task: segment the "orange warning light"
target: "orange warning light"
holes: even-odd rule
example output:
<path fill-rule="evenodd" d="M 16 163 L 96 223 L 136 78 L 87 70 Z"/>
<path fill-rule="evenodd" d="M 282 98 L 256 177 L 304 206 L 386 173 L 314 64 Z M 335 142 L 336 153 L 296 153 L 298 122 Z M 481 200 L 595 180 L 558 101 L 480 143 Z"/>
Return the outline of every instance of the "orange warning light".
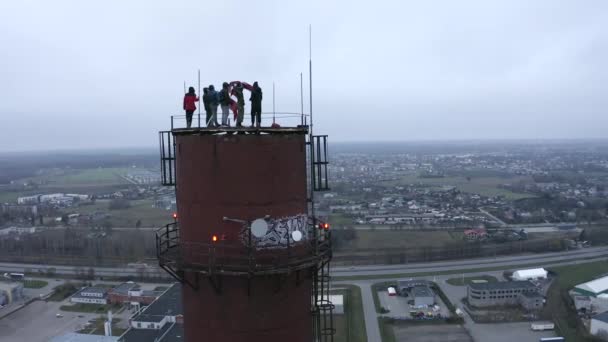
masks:
<path fill-rule="evenodd" d="M 213 235 L 212 238 L 212 242 L 217 242 L 218 240 L 218 239 L 217 235 Z"/>
<path fill-rule="evenodd" d="M 177 212 L 174 212 L 173 215 L 172 215 L 175 220 L 177 220 L 178 214 L 177 216 Z"/>

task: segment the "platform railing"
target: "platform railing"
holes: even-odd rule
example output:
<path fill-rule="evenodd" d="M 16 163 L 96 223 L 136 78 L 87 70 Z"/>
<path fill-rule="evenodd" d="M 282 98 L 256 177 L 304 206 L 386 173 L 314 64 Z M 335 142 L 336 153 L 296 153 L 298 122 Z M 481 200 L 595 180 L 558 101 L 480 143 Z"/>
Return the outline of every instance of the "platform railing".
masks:
<path fill-rule="evenodd" d="M 287 244 L 279 247 L 263 248 L 257 248 L 247 245 L 247 241 L 219 241 L 206 243 L 196 242 L 180 242 L 179 223 L 171 223 L 158 230 L 156 234 L 157 257 L 161 266 L 169 266 L 175 269 L 201 272 L 203 274 L 212 274 L 217 273 L 239 275 L 256 275 L 286 273 L 315 266 L 322 260 L 327 260 L 331 258 L 331 237 L 329 231 L 321 230 L 315 239 L 312 233 L 309 239 L 296 243 Z M 312 226 L 310 229 L 319 229 Z"/>
<path fill-rule="evenodd" d="M 305 126 L 309 124 L 309 115 L 300 113 L 288 112 L 262 112 L 261 117 L 261 127 L 270 127 L 274 124 L 277 124 L 281 127 L 294 127 Z M 171 129 L 195 129 L 208 128 L 206 120 L 206 113 L 196 114 L 193 114 L 190 128 L 187 125 L 187 115 L 171 115 Z M 249 128 L 252 124 L 250 112 L 245 112 L 242 127 Z M 236 124 L 236 120 L 231 110 L 228 116 L 229 127 L 235 128 Z M 222 122 L 222 113 L 218 111 L 217 117 L 217 121 L 220 125 Z"/>

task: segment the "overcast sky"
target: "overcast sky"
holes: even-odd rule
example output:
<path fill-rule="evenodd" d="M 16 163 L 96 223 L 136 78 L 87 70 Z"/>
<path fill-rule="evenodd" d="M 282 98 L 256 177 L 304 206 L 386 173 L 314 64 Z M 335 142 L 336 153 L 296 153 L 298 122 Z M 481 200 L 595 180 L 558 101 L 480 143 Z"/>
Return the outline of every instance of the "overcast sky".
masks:
<path fill-rule="evenodd" d="M 183 81 L 196 87 L 197 69 L 201 70 L 202 83 L 219 85 L 226 80 L 259 81 L 264 91 L 263 111 L 272 111 L 272 82 L 276 84 L 276 111 L 300 111 L 300 72 L 304 72 L 306 89 L 308 65 L 308 23 L 313 25 L 313 94 L 316 133 L 328 133 L 332 141 L 558 138 L 608 138 L 608 1 L 560 0 L 446 1 L 337 1 L 317 0 L 295 1 L 232 0 L 158 1 L 65 1 L 0 1 L 0 151 L 46 149 L 156 146 L 158 130 L 169 129 L 171 114 L 182 115 Z"/>

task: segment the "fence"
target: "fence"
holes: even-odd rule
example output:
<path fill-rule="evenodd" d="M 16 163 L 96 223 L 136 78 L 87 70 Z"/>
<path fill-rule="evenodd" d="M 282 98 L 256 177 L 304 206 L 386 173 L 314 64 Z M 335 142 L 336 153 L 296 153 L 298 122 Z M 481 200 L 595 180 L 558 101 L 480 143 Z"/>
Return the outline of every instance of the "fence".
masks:
<path fill-rule="evenodd" d="M 274 124 L 278 124 L 282 127 L 292 127 L 305 126 L 309 124 L 309 115 L 307 114 L 287 112 L 263 112 L 261 115 L 261 127 L 270 127 Z M 171 115 L 171 129 L 188 129 L 186 115 Z M 206 113 L 195 113 L 193 116 L 190 128 L 207 128 L 207 117 Z M 231 111 L 228 116 L 228 123 L 230 127 L 236 127 L 236 119 L 233 113 Z M 251 115 L 247 113 L 244 115 L 243 126 L 248 128 L 252 123 Z M 217 113 L 217 120 L 221 125 L 221 113 Z"/>

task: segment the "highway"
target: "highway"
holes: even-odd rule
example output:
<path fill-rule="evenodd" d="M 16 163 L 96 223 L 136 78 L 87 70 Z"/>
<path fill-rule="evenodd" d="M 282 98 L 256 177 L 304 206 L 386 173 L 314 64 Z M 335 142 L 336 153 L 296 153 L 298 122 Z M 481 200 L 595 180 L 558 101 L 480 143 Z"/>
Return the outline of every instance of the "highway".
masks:
<path fill-rule="evenodd" d="M 503 267 L 507 268 L 512 265 L 520 265 L 538 263 L 553 263 L 578 259 L 608 257 L 608 247 L 592 247 L 594 248 L 578 249 L 568 251 L 510 256 L 500 256 L 489 258 L 480 258 L 459 260 L 393 265 L 377 265 L 346 267 L 332 267 L 331 272 L 333 277 L 353 277 L 362 276 L 362 277 L 387 275 L 407 273 L 434 272 L 441 272 L 465 269 L 470 270 L 484 268 Z"/>
<path fill-rule="evenodd" d="M 450 261 L 445 261 L 391 265 L 373 265 L 342 267 L 332 267 L 332 277 L 363 277 L 376 276 L 380 278 L 384 275 L 388 276 L 396 274 L 431 272 L 440 272 L 464 270 L 471 270 L 487 268 L 502 267 L 508 268 L 515 265 L 555 263 L 577 259 L 589 259 L 603 257 L 608 257 L 608 247 L 594 247 L 583 249 L 577 249 L 569 251 L 511 256 L 500 256 L 489 258 L 481 258 Z M 57 275 L 76 275 L 76 269 L 88 269 L 88 267 L 57 265 L 10 263 L 0 262 L 0 271 L 7 272 L 17 272 L 21 273 L 26 271 L 35 272 L 39 270 L 45 271 L 50 268 L 54 268 Z M 96 276 L 109 277 L 118 277 L 137 276 L 141 275 L 142 270 L 135 267 L 122 266 L 124 267 L 93 267 Z M 167 274 L 156 265 L 148 264 L 144 271 L 147 276 L 158 276 L 168 278 Z"/>
<path fill-rule="evenodd" d="M 503 269 L 513 269 L 523 265 L 535 264 L 541 266 L 560 264 L 577 263 L 595 259 L 608 259 L 608 247 L 593 247 L 589 248 L 550 253 L 531 254 L 512 256 L 501 256 L 490 258 L 483 258 L 447 261 L 393 265 L 380 265 L 341 267 L 331 267 L 332 277 L 340 277 L 332 284 L 353 284 L 360 287 L 361 291 L 368 342 L 380 342 L 380 333 L 371 289 L 371 285 L 383 278 L 388 279 L 404 278 L 414 274 L 426 273 L 433 278 L 433 273 L 443 272 L 466 273 L 479 272 L 484 269 L 492 268 Z M 0 272 L 24 272 L 28 270 L 32 272 L 54 268 L 56 274 L 74 276 L 76 267 L 70 266 L 9 263 L 0 263 Z M 108 267 L 94 267 L 96 277 L 124 277 L 141 275 L 141 269 L 123 266 L 114 268 Z M 148 265 L 145 269 L 146 275 L 171 279 L 166 273 L 155 265 Z"/>

